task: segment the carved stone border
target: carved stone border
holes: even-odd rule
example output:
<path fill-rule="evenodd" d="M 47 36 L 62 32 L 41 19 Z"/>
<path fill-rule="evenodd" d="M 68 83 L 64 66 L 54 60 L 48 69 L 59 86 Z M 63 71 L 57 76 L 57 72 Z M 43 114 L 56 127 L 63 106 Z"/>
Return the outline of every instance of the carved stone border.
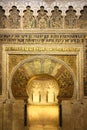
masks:
<path fill-rule="evenodd" d="M 68 45 L 68 46 L 64 44 L 60 45 L 54 44 L 55 45 L 50 45 L 50 47 L 47 43 L 47 45 L 39 45 L 39 46 L 35 44 L 36 45 L 26 45 L 26 46 L 24 45 L 4 44 L 2 48 L 3 48 L 2 57 L 2 75 L 3 73 L 2 78 L 2 84 L 3 82 L 2 87 L 3 85 L 2 95 L 1 97 L 5 98 L 3 99 L 8 99 L 8 92 L 10 92 L 11 93 L 10 84 L 12 78 L 12 74 L 10 77 L 9 72 L 9 55 L 12 54 L 38 54 L 39 57 L 44 57 L 49 56 L 49 58 L 51 54 L 62 55 L 76 55 L 77 73 L 76 77 L 74 73 L 72 70 L 68 65 L 64 63 L 62 62 L 64 61 L 59 61 L 61 62 L 65 65 L 70 72 L 73 77 L 74 81 L 74 91 L 73 98 L 79 100 L 83 98 L 84 96 L 83 78 L 83 66 L 84 68 L 83 63 L 83 45 L 79 44 L 81 45 L 72 45 L 74 44 Z M 20 63 L 17 65 L 17 67 L 24 63 L 24 62 L 29 61 L 29 59 L 26 59 L 24 60 Z M 36 58 L 35 57 L 31 57 L 30 59 L 31 60 L 32 58 Z M 57 60 L 54 56 L 54 60 L 55 58 L 58 62 L 58 58 Z M 11 94 L 11 98 L 12 98 L 12 94 Z M 14 69 L 16 69 L 15 67 Z"/>

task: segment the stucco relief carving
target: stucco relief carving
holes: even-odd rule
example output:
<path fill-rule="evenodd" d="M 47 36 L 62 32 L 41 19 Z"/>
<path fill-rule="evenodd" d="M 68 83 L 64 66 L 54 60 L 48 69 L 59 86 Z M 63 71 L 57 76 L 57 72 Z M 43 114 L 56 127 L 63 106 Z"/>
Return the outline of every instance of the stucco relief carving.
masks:
<path fill-rule="evenodd" d="M 63 18 L 61 14 L 62 14 L 62 11 L 58 9 L 60 8 L 57 6 L 56 7 L 55 5 L 54 10 L 51 11 L 52 14 L 50 18 L 50 27 L 53 28 L 63 28 Z"/>
<path fill-rule="evenodd" d="M 48 21 L 49 23 L 49 17 L 48 19 L 47 12 L 48 14 L 47 10 L 44 10 L 44 6 L 42 6 L 41 5 L 40 10 L 37 11 L 38 15 L 36 19 L 36 27 L 39 28 L 47 28 L 49 24 Z"/>
<path fill-rule="evenodd" d="M 76 10 L 74 10 L 72 6 L 69 6 L 69 8 L 66 12 L 65 21 L 65 28 L 76 28 L 77 21 Z"/>
<path fill-rule="evenodd" d="M 21 11 L 18 10 L 16 6 L 12 6 L 12 8 L 9 12 L 10 14 L 8 18 L 8 27 L 11 28 L 20 28 L 20 17 L 19 12 Z"/>
<path fill-rule="evenodd" d="M 26 28 L 31 28 L 35 27 L 35 17 L 33 15 L 33 9 L 32 11 L 30 6 L 28 6 L 25 8 L 27 9 L 22 12 L 24 13 L 23 20 L 23 27 Z"/>
<path fill-rule="evenodd" d="M 58 84 L 56 80 L 54 80 L 54 78 L 48 75 L 40 74 L 42 75 L 36 75 L 36 76 L 31 78 L 28 83 L 27 86 L 27 93 L 29 97 L 29 103 L 42 103 L 40 104 L 47 103 L 57 103 L 58 101 L 57 102 L 57 97 L 59 93 L 59 89 Z"/>
<path fill-rule="evenodd" d="M 78 24 L 80 28 L 87 28 L 87 6 L 85 6 L 82 8 L 84 9 L 80 11 L 81 14 L 79 18 Z"/>
<path fill-rule="evenodd" d="M 29 77 L 25 71 L 25 69 L 21 67 L 22 68 L 18 69 L 13 78 L 12 85 L 12 90 L 14 97 L 18 98 L 21 99 L 19 98 L 25 99 L 27 96 L 25 89 L 25 84 L 26 86 L 29 78 Z"/>
<path fill-rule="evenodd" d="M 27 5 L 26 10 L 23 11 L 23 15 L 24 16 L 20 15 L 19 16 L 20 10 L 17 9 L 17 6 L 12 6 L 12 8 L 13 9 L 9 10 L 10 16 L 9 14 L 8 19 L 6 19 L 5 12 L 5 11 L 2 7 L 1 5 L 0 8 L 0 19 L 1 17 L 0 22 L 1 20 L 0 24 L 0 28 L 16 28 L 14 29 L 22 28 L 22 27 L 27 29 L 30 28 L 54 28 L 58 29 L 59 27 L 59 29 L 64 28 L 82 28 L 80 29 L 85 28 L 87 28 L 87 6 L 85 6 L 82 8 L 84 9 L 79 12 L 81 13 L 80 17 L 76 15 L 77 11 L 73 9 L 73 6 L 69 6 L 69 8 L 70 9 L 66 10 L 66 16 L 64 16 L 62 12 L 64 11 L 60 10 L 59 11 L 59 7 L 58 6 L 54 6 L 54 10 L 51 10 L 51 14 L 49 16 L 48 12 L 49 13 L 48 11 L 44 9 L 44 6 L 40 6 L 40 10 L 38 10 L 36 16 L 33 15 L 34 11 L 32 10 L 31 9 L 29 5 L 28 7 Z"/>
<path fill-rule="evenodd" d="M 69 96 L 73 94 L 73 93 L 72 89 L 74 85 L 74 83 L 72 77 L 68 71 L 67 70 L 63 70 L 65 71 L 59 76 L 58 82 L 61 89 L 60 88 L 60 93 L 61 97 L 66 97 L 67 94 L 67 97 L 71 97 Z M 68 89 L 68 94 L 67 92 Z"/>
<path fill-rule="evenodd" d="M 51 59 L 47 58 L 41 59 L 42 58 L 37 58 L 31 61 L 26 63 L 20 67 L 18 68 L 13 77 L 11 86 L 12 90 L 12 92 L 15 98 L 23 98 L 21 99 L 27 98 L 26 87 L 29 80 L 30 79 L 36 75 L 47 74 L 53 76 L 57 81 L 59 85 L 60 89 L 60 97 L 65 98 L 71 98 L 73 94 L 74 84 L 74 82 L 72 76 L 68 70 L 67 71 L 66 67 L 59 63 Z M 52 83 L 50 82 L 48 83 L 47 81 L 45 84 L 44 79 L 42 82 L 38 81 L 33 82 L 31 89 L 29 89 L 30 96 L 30 101 L 40 102 L 42 100 L 44 102 L 48 102 L 55 101 L 56 103 L 56 97 L 57 95 L 55 94 L 54 87 L 52 87 Z M 45 96 L 43 99 L 43 94 L 42 92 L 46 93 L 45 94 Z M 46 87 L 46 91 L 44 92 L 44 87 Z M 37 95 L 37 99 L 35 99 L 35 95 Z M 42 88 L 40 86 L 43 86 L 43 91 Z M 52 99 L 48 97 L 50 97 L 51 95 Z M 46 86 L 47 84 L 47 88 Z M 52 93 L 51 91 L 52 89 Z"/>
<path fill-rule="evenodd" d="M 6 21 L 7 19 L 5 15 L 5 11 L 2 7 L 1 5 L 0 7 L 0 28 L 5 28 L 6 26 Z"/>

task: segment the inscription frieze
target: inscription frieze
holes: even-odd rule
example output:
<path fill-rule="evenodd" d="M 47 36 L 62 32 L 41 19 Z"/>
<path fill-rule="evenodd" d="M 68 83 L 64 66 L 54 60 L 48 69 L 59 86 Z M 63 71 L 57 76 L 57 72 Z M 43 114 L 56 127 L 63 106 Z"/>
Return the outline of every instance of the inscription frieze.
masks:
<path fill-rule="evenodd" d="M 22 47 L 18 46 L 20 47 L 5 47 L 5 51 L 64 51 L 62 52 L 67 51 L 71 51 L 69 52 L 74 51 L 79 51 L 81 49 L 77 48 L 73 47 L 75 48 L 55 48 L 47 47 L 49 48 L 45 47 Z"/>
<path fill-rule="evenodd" d="M 71 44 L 75 43 L 80 44 L 78 43 L 83 43 L 86 36 L 86 34 L 61 34 L 49 33 L 45 34 L 47 33 L 43 34 L 45 33 L 40 34 L 42 33 L 35 34 L 37 33 L 30 33 L 26 34 L 0 34 L 0 42 L 3 43 L 12 43 L 17 44 L 18 42 L 18 44 L 22 43 L 29 44 L 33 43 L 37 44 L 41 44 L 45 43 L 43 44 L 49 43 L 53 44 L 53 43 L 57 44 L 55 43 L 63 44 L 67 44 L 67 43 Z"/>

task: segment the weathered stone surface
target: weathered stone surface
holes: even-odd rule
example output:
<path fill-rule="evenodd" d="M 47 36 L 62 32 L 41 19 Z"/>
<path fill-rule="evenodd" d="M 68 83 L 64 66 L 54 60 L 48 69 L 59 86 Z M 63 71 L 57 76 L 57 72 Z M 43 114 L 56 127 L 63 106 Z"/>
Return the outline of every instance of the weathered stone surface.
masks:
<path fill-rule="evenodd" d="M 87 60 L 87 5 L 87 0 L 51 0 L 15 0 L 0 0 L 0 130 L 29 130 L 29 127 L 24 127 L 24 100 L 15 100 L 14 103 L 10 100 L 10 94 L 8 94 L 9 88 L 9 82 L 8 78 L 10 75 L 9 71 L 11 68 L 8 64 L 10 55 L 12 50 L 9 50 L 9 46 L 13 45 L 12 49 L 14 53 L 12 55 L 15 53 L 20 55 L 21 54 L 22 56 L 19 61 L 13 60 L 15 62 L 13 66 L 17 66 L 16 65 L 23 60 L 23 52 L 29 55 L 25 58 L 33 54 L 35 57 L 35 54 L 48 56 L 48 50 L 51 55 L 54 55 L 58 58 L 56 54 L 58 53 L 61 57 L 61 51 L 57 50 L 57 46 L 56 45 L 60 46 L 64 46 L 62 52 L 64 57 L 65 53 L 68 57 L 70 53 L 79 58 L 79 60 L 76 60 L 76 67 L 74 72 L 77 76 L 78 83 L 76 82 L 80 87 L 74 86 L 76 87 L 75 92 L 75 98 L 73 101 L 69 100 L 63 100 L 61 104 L 62 104 L 62 125 L 61 130 L 87 130 Z M 72 50 L 73 46 L 77 46 L 79 45 L 84 45 L 81 55 L 77 56 L 78 50 Z M 8 44 L 6 50 L 6 54 L 10 53 L 9 55 L 2 56 L 5 52 L 2 52 L 2 44 Z M 36 128 L 31 126 L 30 130 L 42 130 L 43 128 L 42 126 Z M 65 46 L 69 46 L 72 45 L 70 50 L 66 54 Z M 33 64 L 31 64 L 32 68 L 37 67 L 37 62 L 33 62 Z M 67 63 L 70 67 L 73 66 L 73 60 Z M 41 62 L 46 68 L 45 74 L 47 72 L 49 64 L 45 65 Z M 54 64 L 53 62 L 50 68 L 50 72 L 52 72 L 52 68 L 54 68 Z M 6 102 L 2 103 L 2 99 L 7 98 Z M 44 129 L 45 130 L 49 130 L 48 126 L 44 126 Z M 81 60 L 85 60 L 80 67 Z M 54 128 L 50 126 L 50 130 L 54 130 Z M 2 62 L 3 61 L 7 60 L 4 65 Z M 19 50 L 19 46 L 21 46 L 21 51 Z M 2 94 L 2 89 L 5 94 L 6 95 Z M 43 71 L 43 67 L 41 66 L 42 69 L 41 74 Z M 24 48 L 20 45 L 25 45 Z M 66 58 L 63 58 L 65 63 Z M 32 72 L 28 70 L 29 74 Z M 58 70 L 58 74 L 60 75 L 60 72 Z M 80 84 L 79 81 L 80 77 L 81 79 Z M 83 79 L 84 77 L 84 86 L 83 83 Z M 47 111 L 47 112 L 49 116 L 49 111 Z M 53 46 L 55 48 L 52 48 L 52 44 Z M 84 52 L 84 57 L 82 56 Z M 75 72 L 78 71 L 78 74 Z M 19 85 L 19 82 L 16 84 Z M 74 53 L 72 52 L 77 51 Z M 37 69 L 33 70 L 36 71 Z M 4 79 L 5 77 L 5 80 L 1 80 Z M 63 84 L 64 86 L 64 81 Z"/>
<path fill-rule="evenodd" d="M 3 112 L 3 130 L 12 130 L 12 115 L 13 117 L 12 108 L 12 104 L 9 100 L 4 103 Z"/>
<path fill-rule="evenodd" d="M 17 101 L 15 101 L 13 105 L 13 117 L 12 130 L 24 130 L 24 102 L 19 100 Z"/>
<path fill-rule="evenodd" d="M 0 103 L 0 130 L 4 129 L 3 128 L 3 103 Z"/>
<path fill-rule="evenodd" d="M 72 118 L 73 120 L 72 114 L 72 110 L 73 112 L 72 107 L 71 101 L 63 101 L 62 104 L 62 130 L 74 130 L 74 126 L 73 122 Z"/>

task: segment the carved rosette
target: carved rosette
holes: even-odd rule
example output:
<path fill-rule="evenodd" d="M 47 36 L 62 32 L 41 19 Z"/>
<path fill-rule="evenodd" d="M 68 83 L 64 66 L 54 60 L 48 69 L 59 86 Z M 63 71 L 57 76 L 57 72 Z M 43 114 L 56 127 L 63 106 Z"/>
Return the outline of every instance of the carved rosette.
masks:
<path fill-rule="evenodd" d="M 50 18 L 50 27 L 53 28 L 63 28 L 63 18 L 61 14 L 62 13 L 61 9 L 60 11 L 58 6 L 56 6 L 55 5 L 54 10 L 51 11 L 52 14 Z"/>
<path fill-rule="evenodd" d="M 87 28 L 87 6 L 85 6 L 84 5 L 83 10 L 80 11 L 81 14 L 78 21 L 78 24 L 80 28 Z"/>
<path fill-rule="evenodd" d="M 41 5 L 40 10 L 37 11 L 38 15 L 36 19 L 36 27 L 39 28 L 48 28 L 49 24 L 49 19 L 47 15 L 47 10 L 44 10 L 44 6 L 42 6 Z"/>
<path fill-rule="evenodd" d="M 23 20 L 23 27 L 26 28 L 31 28 L 35 27 L 35 17 L 33 15 L 33 10 L 30 10 L 30 6 L 28 6 L 25 8 L 27 9 L 22 12 L 24 13 Z"/>
<path fill-rule="evenodd" d="M 0 7 L 0 28 L 5 28 L 6 27 L 6 23 L 7 17 L 5 15 L 5 11 L 2 7 L 1 5 Z"/>
<path fill-rule="evenodd" d="M 20 12 L 17 8 L 16 6 L 12 6 L 12 8 L 9 12 L 10 14 L 8 18 L 8 24 L 9 28 L 20 28 L 20 17 L 19 12 Z"/>
<path fill-rule="evenodd" d="M 66 12 L 65 21 L 65 28 L 76 28 L 77 24 L 77 21 L 76 10 L 74 10 L 72 6 L 69 6 L 69 8 Z"/>

